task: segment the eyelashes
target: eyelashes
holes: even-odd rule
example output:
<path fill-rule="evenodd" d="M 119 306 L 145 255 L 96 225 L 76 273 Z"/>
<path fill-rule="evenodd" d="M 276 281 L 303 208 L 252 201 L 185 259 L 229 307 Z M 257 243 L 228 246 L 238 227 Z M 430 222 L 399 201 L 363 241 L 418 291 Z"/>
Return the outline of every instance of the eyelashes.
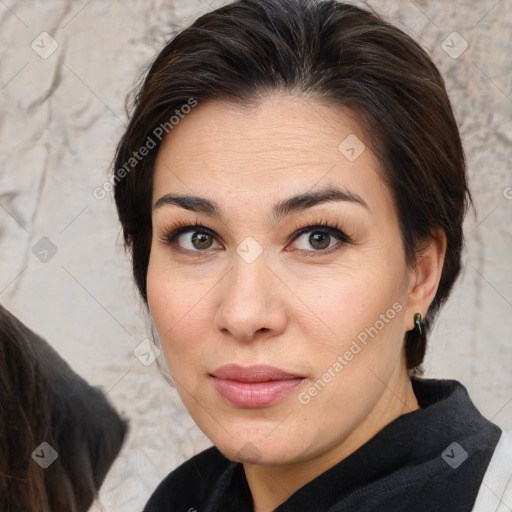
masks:
<path fill-rule="evenodd" d="M 287 244 L 297 239 L 306 233 L 311 233 L 311 235 L 306 243 L 310 244 L 312 240 L 318 242 L 314 236 L 320 234 L 323 236 L 337 239 L 338 243 L 325 249 L 316 250 L 314 249 L 296 249 L 297 252 L 309 256 L 324 255 L 329 254 L 339 249 L 343 246 L 353 243 L 352 236 L 348 235 L 340 223 L 336 222 L 330 222 L 322 218 L 314 219 L 306 224 L 298 224 L 294 227 L 294 231 L 287 240 Z M 178 244 L 178 238 L 182 235 L 190 232 L 196 235 L 207 235 L 216 241 L 217 237 L 216 232 L 202 225 L 197 219 L 193 222 L 177 221 L 173 222 L 171 226 L 167 226 L 157 238 L 160 242 L 171 247 L 178 252 L 189 254 L 193 256 L 203 256 L 208 255 L 211 251 L 217 249 L 209 247 L 204 250 L 190 249 L 186 249 Z"/>
<path fill-rule="evenodd" d="M 188 232 L 193 232 L 206 234 L 214 238 L 216 236 L 214 232 L 208 228 L 200 224 L 197 218 L 193 223 L 181 221 L 176 221 L 172 226 L 165 228 L 158 238 L 160 242 L 164 243 L 166 245 L 172 246 L 177 245 L 176 242 L 178 237 Z M 194 251 L 181 248 L 180 252 L 197 253 L 203 253 L 207 251 Z"/>

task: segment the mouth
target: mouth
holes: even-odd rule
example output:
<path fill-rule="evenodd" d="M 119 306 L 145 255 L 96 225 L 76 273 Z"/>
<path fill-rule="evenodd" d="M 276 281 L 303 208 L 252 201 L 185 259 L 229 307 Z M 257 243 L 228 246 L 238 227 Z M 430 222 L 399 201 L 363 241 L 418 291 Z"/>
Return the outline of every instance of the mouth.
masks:
<path fill-rule="evenodd" d="M 274 367 L 265 365 L 255 365 L 246 368 L 233 364 L 220 367 L 209 375 L 216 390 L 222 398 L 232 405 L 243 408 L 258 408 L 268 406 L 277 402 L 285 397 L 303 381 L 306 377 Z"/>

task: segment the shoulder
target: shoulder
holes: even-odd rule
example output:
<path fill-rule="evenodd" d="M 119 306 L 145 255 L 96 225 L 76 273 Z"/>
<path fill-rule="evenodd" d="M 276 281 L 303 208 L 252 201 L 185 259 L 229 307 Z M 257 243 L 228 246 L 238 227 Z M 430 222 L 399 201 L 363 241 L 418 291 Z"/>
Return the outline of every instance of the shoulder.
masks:
<path fill-rule="evenodd" d="M 212 446 L 189 459 L 173 470 L 162 480 L 153 493 L 146 504 L 143 512 L 172 512 L 173 509 L 186 511 L 195 509 L 199 510 L 211 494 L 211 490 L 222 477 L 227 470 L 235 464 L 223 455 L 216 446 Z M 171 504 L 174 508 L 169 508 Z"/>
<path fill-rule="evenodd" d="M 500 511 L 505 509 L 505 504 L 512 504 L 512 429 L 508 430 L 503 430 L 492 456 L 480 487 L 473 509 L 474 512 Z"/>

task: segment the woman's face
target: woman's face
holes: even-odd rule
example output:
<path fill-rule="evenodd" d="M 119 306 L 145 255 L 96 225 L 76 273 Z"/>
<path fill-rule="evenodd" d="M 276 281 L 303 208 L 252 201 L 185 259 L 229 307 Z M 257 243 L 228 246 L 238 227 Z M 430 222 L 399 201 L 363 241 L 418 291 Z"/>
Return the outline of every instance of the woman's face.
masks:
<path fill-rule="evenodd" d="M 187 410 L 202 431 L 230 459 L 267 464 L 283 464 L 307 460 L 334 449 L 356 432 L 366 432 L 367 439 L 391 420 L 385 415 L 397 415 L 397 399 L 408 377 L 402 344 L 405 331 L 413 328 L 413 314 L 407 302 L 413 273 L 406 265 L 398 220 L 389 191 L 378 175 L 376 159 L 368 147 L 364 148 L 358 124 L 341 109 L 311 100 L 275 94 L 245 112 L 220 101 L 199 103 L 170 133 L 161 146 L 155 166 L 152 215 L 153 235 L 147 281 L 148 303 L 170 373 Z M 288 373 L 284 375 L 244 370 L 253 365 L 269 365 Z M 217 369 L 225 365 L 240 365 L 243 374 L 222 373 Z M 172 232 L 181 224 L 190 228 L 173 237 Z M 181 202 L 170 195 L 195 197 Z M 325 222 L 333 228 L 314 227 Z"/>

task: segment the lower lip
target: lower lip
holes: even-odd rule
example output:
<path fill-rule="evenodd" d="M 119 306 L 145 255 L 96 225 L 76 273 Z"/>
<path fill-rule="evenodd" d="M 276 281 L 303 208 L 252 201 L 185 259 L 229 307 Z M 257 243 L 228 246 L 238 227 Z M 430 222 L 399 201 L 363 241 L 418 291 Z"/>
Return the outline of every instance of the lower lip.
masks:
<path fill-rule="evenodd" d="M 303 381 L 303 378 L 294 378 L 261 382 L 248 383 L 213 377 L 212 377 L 215 388 L 223 398 L 233 405 L 246 408 L 256 408 L 268 406 L 278 401 L 287 395 Z"/>

